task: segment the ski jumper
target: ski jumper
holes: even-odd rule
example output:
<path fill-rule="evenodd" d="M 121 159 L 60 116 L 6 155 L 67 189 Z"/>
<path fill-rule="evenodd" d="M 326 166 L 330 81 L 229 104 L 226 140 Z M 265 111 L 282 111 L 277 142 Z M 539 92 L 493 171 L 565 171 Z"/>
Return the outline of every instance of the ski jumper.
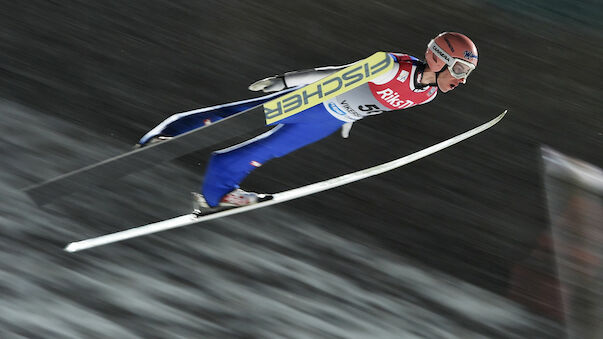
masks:
<path fill-rule="evenodd" d="M 240 144 L 212 153 L 203 182 L 202 193 L 210 206 L 216 206 L 224 195 L 237 188 L 239 184 L 251 171 L 274 158 L 283 156 L 295 150 L 324 138 L 336 131 L 344 124 L 350 124 L 367 116 L 393 110 L 404 109 L 429 102 L 434 99 L 437 93 L 437 86 L 428 86 L 419 84 L 426 64 L 414 57 L 405 54 L 389 53 L 395 62 L 394 67 L 390 72 L 345 93 L 280 121 L 269 131 Z M 139 142 L 142 146 L 155 136 L 175 136 L 216 121 L 268 101 L 291 91 L 298 87 L 321 79 L 349 65 L 323 67 L 310 70 L 290 72 L 283 75 L 287 89 L 261 97 L 228 104 L 209 107 L 173 115 L 143 136 Z"/>
<path fill-rule="evenodd" d="M 213 153 L 207 168 L 202 188 L 202 193 L 210 206 L 217 206 L 222 197 L 236 188 L 251 171 L 272 159 L 283 156 L 300 148 L 324 138 L 336 131 L 344 124 L 354 122 L 367 116 L 393 110 L 404 109 L 429 102 L 434 99 L 437 93 L 437 87 L 420 85 L 419 83 L 425 64 L 416 58 L 405 54 L 389 53 L 396 63 L 391 72 L 325 102 L 280 121 L 273 129 L 261 135 L 237 145 Z M 337 71 L 337 67 L 312 71 L 285 74 L 285 82 L 288 86 L 301 84 L 300 79 L 315 81 Z"/>

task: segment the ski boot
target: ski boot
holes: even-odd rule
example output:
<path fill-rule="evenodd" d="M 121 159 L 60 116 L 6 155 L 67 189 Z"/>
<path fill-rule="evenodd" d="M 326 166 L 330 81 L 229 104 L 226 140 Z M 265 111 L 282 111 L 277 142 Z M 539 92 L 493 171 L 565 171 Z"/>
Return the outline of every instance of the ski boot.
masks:
<path fill-rule="evenodd" d="M 209 206 L 206 200 L 202 194 L 194 192 L 192 192 L 193 198 L 193 214 L 200 216 L 210 214 L 229 209 L 250 205 L 265 201 L 272 199 L 272 195 L 268 194 L 259 194 L 251 192 L 247 192 L 241 189 L 235 189 L 223 197 L 217 206 L 213 207 Z"/>

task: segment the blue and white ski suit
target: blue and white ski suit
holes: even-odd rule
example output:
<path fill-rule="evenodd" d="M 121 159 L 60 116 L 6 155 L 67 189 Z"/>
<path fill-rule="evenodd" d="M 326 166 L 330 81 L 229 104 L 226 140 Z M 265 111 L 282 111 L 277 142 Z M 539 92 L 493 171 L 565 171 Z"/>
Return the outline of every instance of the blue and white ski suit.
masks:
<path fill-rule="evenodd" d="M 300 148 L 324 138 L 336 131 L 346 123 L 351 123 L 364 117 L 392 110 L 403 109 L 428 102 L 434 99 L 437 93 L 437 87 L 419 85 L 424 67 L 424 63 L 406 54 L 390 53 L 396 64 L 391 72 L 332 99 L 282 120 L 269 131 L 235 146 L 213 152 L 207 168 L 202 189 L 202 193 L 210 206 L 216 206 L 223 196 L 235 189 L 251 171 L 272 159 L 283 156 Z M 203 125 L 209 121 L 215 121 L 272 99 L 283 93 L 277 93 L 263 97 L 172 116 L 144 136 L 139 143 L 144 144 L 153 136 L 162 135 L 174 136 Z M 285 83 L 292 87 L 310 83 L 336 72 L 340 67 L 318 68 L 310 71 L 292 72 L 284 74 Z"/>

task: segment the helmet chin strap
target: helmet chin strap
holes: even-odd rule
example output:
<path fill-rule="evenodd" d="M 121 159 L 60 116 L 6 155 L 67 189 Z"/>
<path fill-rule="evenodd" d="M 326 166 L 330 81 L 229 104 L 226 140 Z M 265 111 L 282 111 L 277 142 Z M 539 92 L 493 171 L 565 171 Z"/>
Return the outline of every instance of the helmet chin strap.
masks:
<path fill-rule="evenodd" d="M 436 72 L 435 73 L 435 82 L 426 84 L 423 84 L 419 83 L 417 87 L 417 85 L 414 87 L 423 88 L 429 86 L 435 86 L 439 89 L 437 82 L 439 74 L 443 72 L 447 67 L 445 64 L 440 71 Z M 424 67 L 423 70 L 421 71 L 424 71 Z"/>
<path fill-rule="evenodd" d="M 436 72 L 435 73 L 435 83 L 431 84 L 428 85 L 430 86 L 435 86 L 440 90 L 438 83 L 438 78 L 441 73 L 448 67 L 444 66 L 440 71 Z"/>

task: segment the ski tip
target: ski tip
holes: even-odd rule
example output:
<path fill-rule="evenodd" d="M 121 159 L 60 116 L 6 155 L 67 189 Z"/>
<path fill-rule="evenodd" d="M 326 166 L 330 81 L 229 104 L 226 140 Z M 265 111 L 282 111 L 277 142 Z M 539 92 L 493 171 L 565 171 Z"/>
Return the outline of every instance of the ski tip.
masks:
<path fill-rule="evenodd" d="M 507 113 L 508 111 L 508 109 L 505 109 L 501 114 L 494 119 L 494 121 L 498 122 L 499 121 L 503 119 Z"/>

